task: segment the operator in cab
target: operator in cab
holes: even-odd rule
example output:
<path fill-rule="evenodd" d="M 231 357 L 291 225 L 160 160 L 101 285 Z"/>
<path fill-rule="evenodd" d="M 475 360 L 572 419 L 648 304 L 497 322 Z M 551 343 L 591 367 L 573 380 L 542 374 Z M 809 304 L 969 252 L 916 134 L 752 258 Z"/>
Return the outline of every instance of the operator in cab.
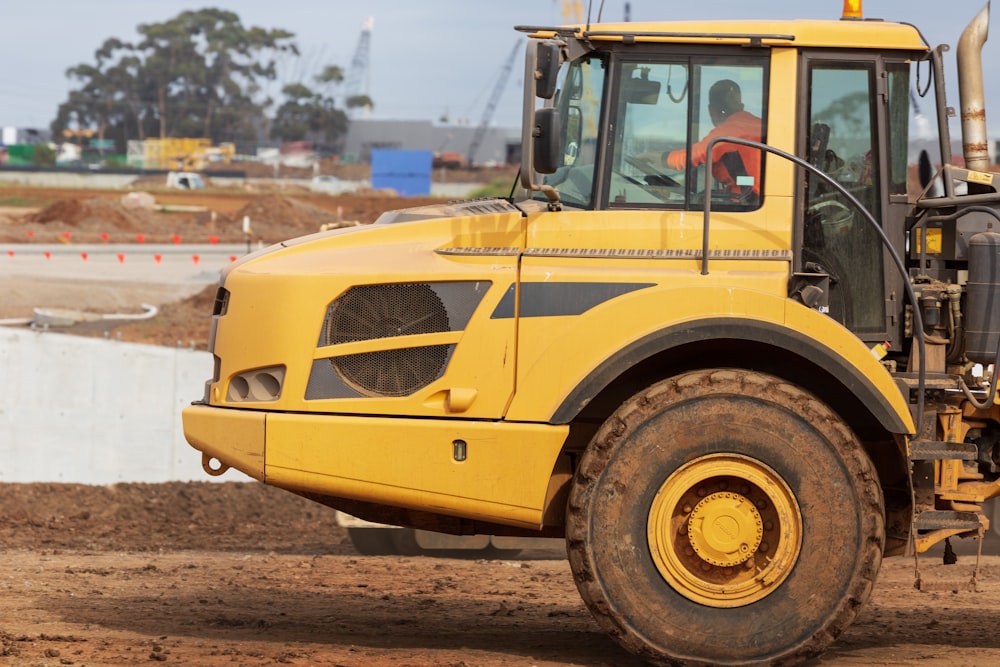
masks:
<path fill-rule="evenodd" d="M 688 164 L 696 168 L 706 163 L 708 145 L 715 137 L 727 136 L 760 142 L 762 135 L 762 120 L 744 109 L 740 85 L 729 79 L 722 79 L 713 84 L 709 91 L 709 114 L 714 127 L 703 139 L 691 146 L 690 154 L 684 148 L 663 153 L 662 160 L 670 169 L 683 172 Z M 713 177 L 729 192 L 740 194 L 752 190 L 753 194 L 759 196 L 760 184 L 761 151 L 748 146 L 723 143 L 717 143 L 713 148 Z"/>

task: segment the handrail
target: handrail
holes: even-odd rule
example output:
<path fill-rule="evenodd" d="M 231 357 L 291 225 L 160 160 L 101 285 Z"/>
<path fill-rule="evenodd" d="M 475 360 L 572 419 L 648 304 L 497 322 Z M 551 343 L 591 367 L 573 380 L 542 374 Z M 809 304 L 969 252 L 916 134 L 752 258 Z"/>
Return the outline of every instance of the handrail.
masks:
<path fill-rule="evenodd" d="M 706 158 L 702 261 L 702 275 L 708 275 L 709 235 L 709 223 L 711 211 L 711 191 L 713 183 L 712 164 L 712 154 L 715 144 L 722 143 L 742 145 L 758 149 L 783 158 L 815 174 L 846 198 L 849 204 L 856 208 L 877 233 L 883 246 L 887 249 L 902 279 L 907 295 L 911 303 L 919 354 L 918 379 L 917 414 L 913 420 L 918 436 L 922 427 L 922 417 L 924 409 L 924 394 L 926 383 L 926 351 L 922 315 L 905 265 L 879 224 L 865 206 L 844 187 L 830 176 L 804 159 L 761 142 L 734 137 L 720 136 L 708 141 Z"/>

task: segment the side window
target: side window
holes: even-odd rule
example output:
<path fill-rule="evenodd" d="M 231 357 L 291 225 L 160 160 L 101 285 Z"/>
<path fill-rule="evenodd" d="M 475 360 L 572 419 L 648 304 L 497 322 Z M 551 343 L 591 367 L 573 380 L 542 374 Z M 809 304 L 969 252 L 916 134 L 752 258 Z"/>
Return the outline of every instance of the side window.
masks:
<path fill-rule="evenodd" d="M 696 177 L 690 182 L 695 201 L 702 201 L 705 184 L 704 172 L 708 159 L 708 149 L 711 139 L 728 136 L 754 141 L 763 141 L 764 89 L 764 77 L 763 66 L 724 63 L 708 64 L 696 68 L 698 87 L 698 104 L 693 113 L 693 138 L 687 161 L 687 167 L 696 171 Z M 713 210 L 752 210 L 759 206 L 761 190 L 763 158 L 761 151 L 748 146 L 719 142 L 712 147 Z"/>
<path fill-rule="evenodd" d="M 910 107 L 910 71 L 906 64 L 898 63 L 888 65 L 888 101 L 889 177 L 889 194 L 894 195 L 907 195 Z"/>
<path fill-rule="evenodd" d="M 616 115 L 613 161 L 610 182 L 610 204 L 667 204 L 683 206 L 685 199 L 682 176 L 670 175 L 662 158 L 666 151 L 684 147 L 687 141 L 689 105 L 688 90 L 689 66 L 685 63 L 626 63 L 622 66 Z"/>
<path fill-rule="evenodd" d="M 593 189 L 599 144 L 598 140 L 601 106 L 604 91 L 605 63 L 600 57 L 590 57 L 574 61 L 561 71 L 555 101 L 559 111 L 562 132 L 563 164 L 556 172 L 545 177 L 544 182 L 558 187 L 563 201 L 571 205 L 585 207 L 592 206 L 594 197 Z"/>
<path fill-rule="evenodd" d="M 878 235 L 849 202 L 826 182 L 811 174 L 807 179 L 803 237 L 803 265 L 806 271 L 830 274 L 830 315 L 852 330 L 860 333 L 882 331 L 885 326 L 885 305 L 881 290 L 871 289 L 871 285 L 881 285 L 883 280 L 883 251 Z M 870 211 L 876 219 L 880 219 L 880 196 L 877 146 L 874 141 L 874 66 L 865 64 L 820 62 L 810 64 L 807 130 L 808 160 L 846 189 Z"/>
<path fill-rule="evenodd" d="M 729 136 L 755 141 L 764 141 L 766 63 L 745 58 L 707 59 L 691 58 L 672 62 L 626 62 L 621 65 L 618 96 L 614 111 L 609 199 L 610 206 L 662 206 L 692 209 L 701 209 L 704 201 L 705 175 L 709 142 L 717 137 Z M 760 150 L 737 144 L 718 143 L 712 148 L 713 210 L 754 210 L 760 206 L 763 181 L 763 162 Z"/>

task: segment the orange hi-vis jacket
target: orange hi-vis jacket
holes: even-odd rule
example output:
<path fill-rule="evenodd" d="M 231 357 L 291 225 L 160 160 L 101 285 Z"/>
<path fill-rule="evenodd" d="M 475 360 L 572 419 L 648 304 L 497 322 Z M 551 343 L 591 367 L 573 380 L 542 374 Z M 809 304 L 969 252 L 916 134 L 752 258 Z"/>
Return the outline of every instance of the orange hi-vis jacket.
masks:
<path fill-rule="evenodd" d="M 702 139 L 691 146 L 690 161 L 684 149 L 672 151 L 667 157 L 666 164 L 676 171 L 683 171 L 688 161 L 694 168 L 704 164 L 707 157 L 707 148 L 710 141 L 717 137 L 726 136 L 756 141 L 760 141 L 762 137 L 762 120 L 747 111 L 739 111 L 729 116 Z M 747 146 L 722 143 L 713 146 L 713 177 L 724 185 L 728 191 L 739 192 L 743 183 L 737 184 L 737 177 L 743 174 L 731 174 L 722 157 L 735 152 L 741 160 L 747 177 L 751 178 L 754 193 L 760 195 L 760 174 L 761 150 Z"/>

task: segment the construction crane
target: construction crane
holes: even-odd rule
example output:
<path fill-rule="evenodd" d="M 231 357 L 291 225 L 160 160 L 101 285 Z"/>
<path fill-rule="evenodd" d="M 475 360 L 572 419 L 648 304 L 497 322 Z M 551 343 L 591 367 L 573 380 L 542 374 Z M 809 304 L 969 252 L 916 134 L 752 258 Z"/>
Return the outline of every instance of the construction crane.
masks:
<path fill-rule="evenodd" d="M 360 37 L 352 59 L 345 86 L 344 107 L 351 118 L 357 117 L 359 108 L 362 116 L 366 116 L 372 107 L 369 94 L 369 57 L 371 34 L 374 22 L 374 17 L 370 16 L 364 22 Z M 360 105 L 356 104 L 363 98 L 364 102 Z"/>
<path fill-rule="evenodd" d="M 470 166 L 474 163 L 475 155 L 484 137 L 513 67 L 514 61 L 521 47 L 521 43 L 519 39 L 515 44 L 506 61 L 487 102 L 481 121 L 474 133 L 467 155 L 467 160 Z"/>

